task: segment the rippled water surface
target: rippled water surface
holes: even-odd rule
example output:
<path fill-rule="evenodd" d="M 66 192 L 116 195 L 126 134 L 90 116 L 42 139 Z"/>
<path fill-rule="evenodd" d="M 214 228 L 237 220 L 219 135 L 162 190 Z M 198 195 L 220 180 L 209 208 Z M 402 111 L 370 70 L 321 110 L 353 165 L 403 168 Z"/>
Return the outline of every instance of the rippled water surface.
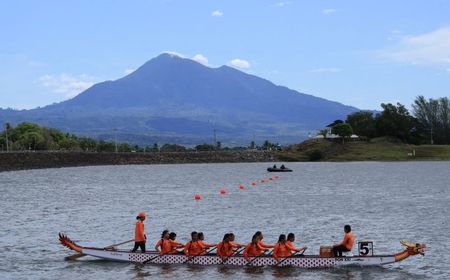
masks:
<path fill-rule="evenodd" d="M 170 278 L 229 279 L 265 279 L 294 277 L 304 279 L 450 279 L 450 195 L 449 186 L 450 162 L 355 162 L 351 163 L 290 163 L 293 173 L 267 174 L 264 169 L 270 165 L 264 163 L 109 166 L 37 170 L 0 173 L 0 279 L 166 279 Z M 265 232 L 265 242 L 275 242 L 280 233 L 294 232 L 297 236 L 296 244 L 309 246 L 307 253 L 318 254 L 320 244 L 330 244 L 342 238 L 342 226 L 347 223 L 351 224 L 357 239 L 373 240 L 376 253 L 393 253 L 402 249 L 399 240 L 404 239 L 428 243 L 429 248 L 425 257 L 415 256 L 397 264 L 370 268 L 354 267 L 325 269 L 271 268 L 259 269 L 233 268 L 216 266 L 206 267 L 182 265 L 161 266 L 120 263 L 89 258 L 72 261 L 63 260 L 72 252 L 58 244 L 57 233 L 63 231 L 82 245 L 104 246 L 132 239 L 136 214 L 143 209 L 151 215 L 146 223 L 148 246 L 152 248 L 164 228 L 177 232 L 180 241 L 187 241 L 191 230 L 204 231 L 207 241 L 216 242 L 228 231 L 233 231 L 240 242 L 246 243 L 257 229 Z M 279 174 L 280 179 L 261 184 L 260 179 Z M 229 190 L 227 195 L 219 195 L 221 186 Z M 202 194 L 202 200 L 196 201 L 192 198 L 195 193 Z M 239 190 L 239 184 L 247 185 L 245 190 Z M 257 180 L 258 186 L 249 185 Z"/>

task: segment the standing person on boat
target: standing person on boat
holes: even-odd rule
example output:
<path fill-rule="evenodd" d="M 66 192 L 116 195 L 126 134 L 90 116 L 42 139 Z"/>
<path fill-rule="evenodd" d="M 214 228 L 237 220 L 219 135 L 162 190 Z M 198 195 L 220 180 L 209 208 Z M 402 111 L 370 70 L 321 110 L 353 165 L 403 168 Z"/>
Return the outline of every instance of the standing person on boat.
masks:
<path fill-rule="evenodd" d="M 295 237 L 294 233 L 289 233 L 287 237 L 286 246 L 291 252 L 292 254 L 292 251 L 298 252 L 306 250 L 307 248 L 306 246 L 301 248 L 296 248 L 293 244 L 294 240 L 295 242 Z"/>
<path fill-rule="evenodd" d="M 203 250 L 203 248 L 199 242 L 198 237 L 198 233 L 194 231 L 194 232 L 191 233 L 191 241 L 187 242 L 184 247 L 184 249 L 183 251 L 186 256 L 196 256 L 201 254 Z"/>
<path fill-rule="evenodd" d="M 333 253 L 335 257 L 340 256 L 342 256 L 342 253 L 351 251 L 353 246 L 355 242 L 355 238 L 351 230 L 351 226 L 349 225 L 345 225 L 344 228 L 344 232 L 345 232 L 343 241 L 340 243 L 333 246 Z"/>
<path fill-rule="evenodd" d="M 169 251 L 170 253 L 171 247 L 169 237 L 169 232 L 168 230 L 164 230 L 161 235 L 161 239 L 159 240 L 155 246 L 155 250 L 162 254 L 167 254 Z"/>
<path fill-rule="evenodd" d="M 169 250 L 168 254 L 172 254 L 181 253 L 176 249 L 180 248 L 182 248 L 185 246 L 181 243 L 176 241 L 176 236 L 177 236 L 175 232 L 171 232 L 169 235 L 170 252 Z"/>
<path fill-rule="evenodd" d="M 200 241 L 198 241 L 200 245 L 201 245 L 203 249 L 201 255 L 206 254 L 206 249 L 208 248 L 215 247 L 217 244 L 208 243 L 204 242 L 204 236 L 203 232 L 198 232 L 198 240 Z"/>
<path fill-rule="evenodd" d="M 148 215 L 144 212 L 140 212 L 136 218 L 137 219 L 135 229 L 135 244 L 133 250 L 132 248 L 132 252 L 136 252 L 139 247 L 140 247 L 142 252 L 145 253 L 145 249 L 146 238 L 147 240 L 144 230 L 144 222 L 147 216 Z"/>
<path fill-rule="evenodd" d="M 227 233 L 226 235 L 225 233 L 223 240 L 217 244 L 217 255 L 223 258 L 226 258 L 235 254 L 235 249 L 243 247 L 243 245 L 239 243 L 234 243 L 235 237 L 233 233 Z"/>

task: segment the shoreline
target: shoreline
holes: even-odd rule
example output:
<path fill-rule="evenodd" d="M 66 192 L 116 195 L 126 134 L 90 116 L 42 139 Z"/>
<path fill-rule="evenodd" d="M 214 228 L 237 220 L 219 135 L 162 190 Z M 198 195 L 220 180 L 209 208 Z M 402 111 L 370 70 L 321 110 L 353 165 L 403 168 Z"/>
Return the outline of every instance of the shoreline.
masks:
<path fill-rule="evenodd" d="M 31 151 L 17 152 L 0 153 L 0 172 L 39 169 L 88 166 L 113 165 L 152 164 L 172 164 L 195 163 L 229 163 L 252 162 L 271 162 L 275 160 L 274 153 L 269 151 L 214 151 L 182 152 L 162 152 L 140 153 L 107 153 L 89 152 Z"/>

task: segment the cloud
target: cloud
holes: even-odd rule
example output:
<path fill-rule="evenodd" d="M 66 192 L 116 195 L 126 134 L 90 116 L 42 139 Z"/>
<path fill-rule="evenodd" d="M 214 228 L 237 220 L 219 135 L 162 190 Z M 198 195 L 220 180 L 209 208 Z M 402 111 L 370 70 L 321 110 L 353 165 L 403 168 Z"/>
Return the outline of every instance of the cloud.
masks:
<path fill-rule="evenodd" d="M 236 59 L 231 60 L 229 63 L 234 66 L 236 67 L 243 68 L 250 68 L 251 66 L 251 65 L 247 60 L 241 59 L 236 58 Z"/>
<path fill-rule="evenodd" d="M 219 10 L 216 10 L 212 12 L 211 15 L 211 16 L 216 17 L 221 17 L 223 16 L 223 12 Z"/>
<path fill-rule="evenodd" d="M 323 9 L 322 12 L 322 14 L 327 15 L 334 13 L 338 10 L 330 8 L 329 8 L 325 9 Z"/>
<path fill-rule="evenodd" d="M 400 37 L 396 44 L 385 50 L 382 50 L 380 56 L 383 58 L 398 62 L 414 64 L 435 64 L 446 65 L 450 64 L 450 27 L 442 27 L 431 32 L 418 35 Z"/>
<path fill-rule="evenodd" d="M 339 72 L 342 70 L 338 68 L 327 67 L 329 68 L 320 68 L 309 70 L 309 72 L 314 73 L 334 73 Z"/>
<path fill-rule="evenodd" d="M 278 2 L 272 5 L 274 7 L 283 7 L 288 5 L 292 3 L 291 1 L 280 1 L 282 2 Z"/>
<path fill-rule="evenodd" d="M 206 66 L 208 66 L 208 59 L 204 56 L 201 54 L 197 54 L 191 59 L 198 62 Z"/>
<path fill-rule="evenodd" d="M 63 73 L 59 75 L 47 75 L 41 76 L 37 81 L 44 87 L 52 89 L 54 93 L 60 94 L 68 98 L 74 97 L 83 91 L 92 86 L 100 80 L 94 77 L 89 76 L 85 74 L 80 75 L 76 76 Z"/>
<path fill-rule="evenodd" d="M 134 69 L 125 69 L 123 73 L 124 75 L 128 75 L 134 72 L 136 70 Z"/>

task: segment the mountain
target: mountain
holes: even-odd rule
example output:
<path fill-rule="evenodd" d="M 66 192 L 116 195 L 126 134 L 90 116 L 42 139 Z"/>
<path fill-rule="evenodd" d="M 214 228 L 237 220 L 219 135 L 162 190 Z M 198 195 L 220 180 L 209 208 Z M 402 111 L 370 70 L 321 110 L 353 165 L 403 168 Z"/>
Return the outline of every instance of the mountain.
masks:
<path fill-rule="evenodd" d="M 59 128 L 69 132 L 103 138 L 117 137 L 121 141 L 150 144 L 156 141 L 189 144 L 204 142 L 212 142 L 214 130 L 218 139 L 224 143 L 247 144 L 255 137 L 258 142 L 267 139 L 283 143 L 301 140 L 314 131 L 321 128 L 336 119 L 341 119 L 359 109 L 298 92 L 285 87 L 276 85 L 267 80 L 237 70 L 227 66 L 211 68 L 191 60 L 165 53 L 147 62 L 134 72 L 117 80 L 98 83 L 71 99 L 63 102 L 36 109 L 16 111 L 12 110 L 0 110 L 0 122 L 9 122 L 32 121 L 47 126 Z"/>

